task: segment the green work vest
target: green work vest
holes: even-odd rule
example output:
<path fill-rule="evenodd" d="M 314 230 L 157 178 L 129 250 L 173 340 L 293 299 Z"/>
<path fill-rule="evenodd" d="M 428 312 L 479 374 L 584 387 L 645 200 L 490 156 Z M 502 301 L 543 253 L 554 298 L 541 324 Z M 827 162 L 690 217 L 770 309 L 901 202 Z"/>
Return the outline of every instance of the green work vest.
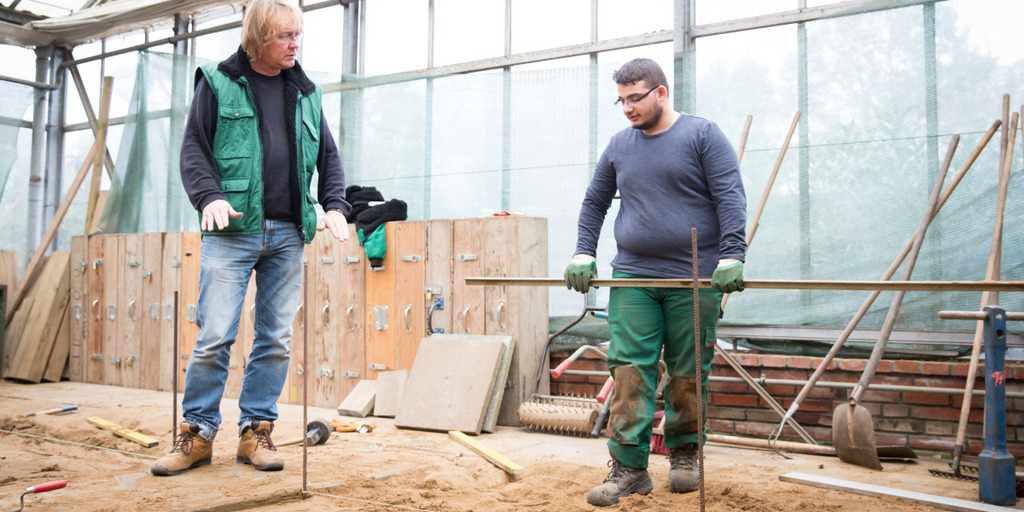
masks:
<path fill-rule="evenodd" d="M 217 69 L 217 62 L 199 67 L 218 100 L 218 115 L 212 150 L 219 174 L 222 193 L 234 209 L 244 215 L 238 219 L 231 219 L 228 227 L 223 230 L 203 231 L 203 235 L 261 234 L 263 229 L 262 195 L 262 155 L 257 111 L 250 85 L 244 75 L 235 80 Z M 316 232 L 317 217 L 314 206 L 317 202 L 310 192 L 310 182 L 316 166 L 320 147 L 321 89 L 315 85 L 315 90 L 308 94 L 299 93 L 295 117 L 298 179 L 301 209 L 301 232 L 305 243 L 311 243 Z"/>

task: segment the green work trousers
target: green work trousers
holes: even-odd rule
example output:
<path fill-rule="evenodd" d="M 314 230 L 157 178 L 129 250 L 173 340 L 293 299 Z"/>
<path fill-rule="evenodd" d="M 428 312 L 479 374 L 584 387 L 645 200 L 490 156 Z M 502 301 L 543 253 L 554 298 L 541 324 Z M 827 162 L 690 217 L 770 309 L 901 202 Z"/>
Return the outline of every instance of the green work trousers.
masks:
<path fill-rule="evenodd" d="M 610 289 L 609 308 L 610 345 L 608 355 L 608 365 L 614 378 L 614 390 L 609 411 L 609 449 L 611 456 L 625 466 L 636 468 L 647 468 L 655 409 L 655 394 L 659 373 L 659 360 L 663 357 L 666 367 L 664 441 L 666 448 L 676 448 L 699 441 L 699 435 L 703 435 L 703 425 L 699 425 L 696 392 L 693 293 L 692 288 L 635 288 L 617 287 Z M 700 288 L 699 293 L 699 323 L 700 327 L 703 406 L 706 411 L 708 393 L 707 386 L 714 349 L 722 292 L 709 288 Z M 647 276 L 633 275 L 615 271 L 612 277 L 652 279 Z"/>

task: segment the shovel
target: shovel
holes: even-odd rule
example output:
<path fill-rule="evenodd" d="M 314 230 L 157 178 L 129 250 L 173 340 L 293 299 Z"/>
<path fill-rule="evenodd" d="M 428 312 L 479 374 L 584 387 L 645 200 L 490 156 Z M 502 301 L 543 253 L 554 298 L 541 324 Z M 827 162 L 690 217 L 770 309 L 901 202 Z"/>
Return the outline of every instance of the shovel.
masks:
<path fill-rule="evenodd" d="M 872 414 L 858 402 L 869 386 L 882 357 L 887 343 L 896 321 L 905 291 L 896 291 L 877 341 L 867 364 L 847 403 L 839 405 L 833 413 L 832 439 L 838 456 L 842 461 L 877 470 L 882 470 L 874 433 Z M 941 169 L 930 197 L 925 215 L 917 230 L 903 270 L 902 279 L 909 280 L 929 224 L 934 214 L 952 153 L 952 147 L 946 158 L 947 162 Z"/>

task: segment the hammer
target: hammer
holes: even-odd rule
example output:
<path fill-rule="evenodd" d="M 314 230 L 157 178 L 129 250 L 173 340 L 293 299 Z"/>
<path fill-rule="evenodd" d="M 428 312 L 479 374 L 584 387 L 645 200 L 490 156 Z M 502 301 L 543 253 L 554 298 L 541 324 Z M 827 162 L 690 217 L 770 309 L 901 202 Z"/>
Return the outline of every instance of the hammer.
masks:
<path fill-rule="evenodd" d="M 326 419 L 315 419 L 306 425 L 306 435 L 303 437 L 289 440 L 274 444 L 279 447 L 299 444 L 304 442 L 308 446 L 320 445 L 325 443 L 329 437 L 332 429 Z"/>

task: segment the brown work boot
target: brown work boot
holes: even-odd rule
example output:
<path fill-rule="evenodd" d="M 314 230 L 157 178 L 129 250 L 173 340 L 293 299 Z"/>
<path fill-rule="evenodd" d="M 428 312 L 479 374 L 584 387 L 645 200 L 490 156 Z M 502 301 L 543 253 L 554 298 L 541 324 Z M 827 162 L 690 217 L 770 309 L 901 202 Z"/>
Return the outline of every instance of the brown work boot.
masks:
<path fill-rule="evenodd" d="M 199 425 L 187 422 L 181 422 L 179 429 L 179 434 L 175 437 L 171 453 L 157 460 L 151 468 L 152 474 L 160 476 L 167 476 L 176 475 L 192 468 L 210 464 L 212 457 L 212 443 L 198 435 L 200 431 Z"/>
<path fill-rule="evenodd" d="M 696 444 L 691 443 L 683 447 L 670 449 L 669 458 L 670 462 L 669 481 L 669 488 L 672 493 L 686 493 L 695 491 L 699 488 L 698 454 Z"/>
<path fill-rule="evenodd" d="M 609 463 L 612 469 L 603 484 L 589 491 L 587 498 L 588 503 L 595 506 L 609 506 L 617 503 L 620 497 L 624 497 L 634 493 L 647 494 L 652 491 L 653 485 L 647 470 L 624 466 L 613 458 Z"/>
<path fill-rule="evenodd" d="M 245 427 L 239 442 L 236 458 L 236 462 L 251 464 L 255 469 L 263 471 L 275 471 L 282 470 L 284 466 L 283 460 L 277 453 L 270 435 L 273 429 L 273 422 L 265 421 L 253 421 L 251 427 Z"/>

